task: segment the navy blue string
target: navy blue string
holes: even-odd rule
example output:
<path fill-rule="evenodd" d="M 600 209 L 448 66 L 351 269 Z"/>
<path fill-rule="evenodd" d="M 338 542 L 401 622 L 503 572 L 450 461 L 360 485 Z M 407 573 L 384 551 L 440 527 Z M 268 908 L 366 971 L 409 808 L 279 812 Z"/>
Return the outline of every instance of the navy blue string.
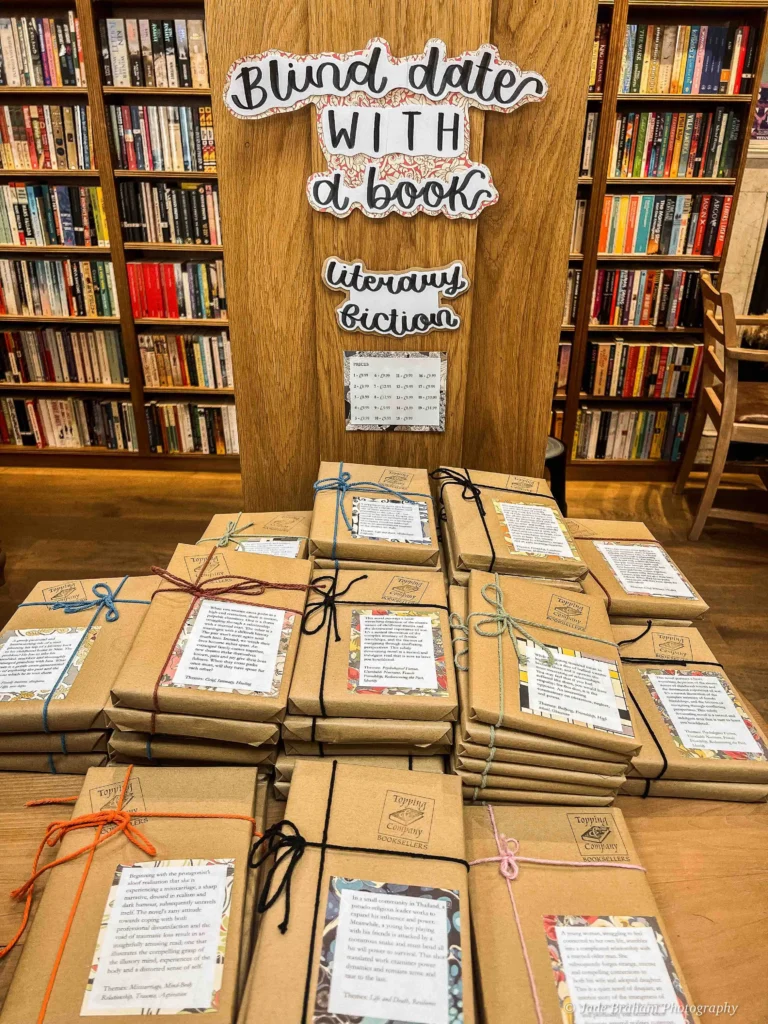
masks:
<path fill-rule="evenodd" d="M 351 482 L 351 474 L 343 469 L 344 463 L 340 461 L 338 476 L 319 479 L 314 485 L 315 494 L 327 491 L 336 491 L 336 501 L 332 550 L 335 567 L 339 568 L 337 553 L 338 520 L 340 510 L 347 529 L 352 533 L 352 526 L 344 507 L 344 499 L 347 493 L 351 491 L 366 494 L 387 494 L 403 501 L 415 504 L 414 497 L 432 500 L 431 494 L 424 494 L 420 492 L 398 491 L 378 482 L 370 481 Z"/>
<path fill-rule="evenodd" d="M 125 575 L 114 592 L 106 582 L 97 583 L 92 586 L 93 599 L 55 601 L 51 602 L 23 602 L 18 607 L 44 606 L 54 611 L 62 611 L 66 614 L 75 614 L 94 609 L 94 613 L 84 631 L 82 636 L 53 687 L 43 702 L 42 715 L 43 731 L 47 733 L 51 731 L 48 724 L 48 708 L 59 686 L 69 670 L 71 665 L 102 611 L 106 609 L 105 620 L 110 623 L 119 619 L 119 611 L 116 606 L 117 603 L 125 603 L 149 605 L 151 601 L 132 599 L 119 599 L 118 595 L 129 577 Z M 49 755 L 51 770 L 55 772 L 51 756 Z"/>

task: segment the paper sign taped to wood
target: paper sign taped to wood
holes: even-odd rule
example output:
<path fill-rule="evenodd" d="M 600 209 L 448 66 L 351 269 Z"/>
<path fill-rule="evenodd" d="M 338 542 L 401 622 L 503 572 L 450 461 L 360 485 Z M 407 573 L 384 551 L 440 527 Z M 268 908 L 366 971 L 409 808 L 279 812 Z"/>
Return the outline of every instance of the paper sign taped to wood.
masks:
<path fill-rule="evenodd" d="M 411 268 L 404 271 L 371 271 L 359 260 L 350 264 L 336 257 L 329 257 L 323 265 L 322 278 L 328 288 L 348 293 L 346 299 L 336 309 L 337 322 L 343 330 L 402 337 L 415 334 L 425 334 L 433 330 L 455 330 L 461 325 L 461 318 L 450 306 L 441 304 L 441 297 L 452 299 L 466 292 L 470 284 L 462 261 L 434 269 Z"/>
<path fill-rule="evenodd" d="M 506 113 L 547 96 L 547 83 L 538 73 L 520 70 L 513 62 L 500 59 L 496 46 L 488 44 L 449 58 L 444 41 L 429 39 L 423 53 L 395 59 L 385 39 L 372 38 L 361 51 L 300 55 L 274 50 L 237 60 L 228 71 L 223 102 L 236 117 L 258 119 L 316 104 L 318 138 L 329 168 L 310 177 L 306 188 L 312 208 L 344 218 L 357 208 L 370 217 L 384 217 L 393 212 L 410 217 L 419 212 L 456 218 L 473 218 L 499 198 L 488 167 L 469 159 L 470 130 L 469 107 Z"/>

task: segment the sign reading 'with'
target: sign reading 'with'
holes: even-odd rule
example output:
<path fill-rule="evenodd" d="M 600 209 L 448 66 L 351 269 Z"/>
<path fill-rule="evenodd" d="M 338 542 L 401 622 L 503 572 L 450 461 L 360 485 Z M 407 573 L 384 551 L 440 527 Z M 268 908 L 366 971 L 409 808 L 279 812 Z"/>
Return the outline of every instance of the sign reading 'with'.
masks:
<path fill-rule="evenodd" d="M 395 59 L 384 39 L 375 38 L 361 50 L 340 54 L 297 55 L 275 50 L 237 60 L 229 70 L 224 93 L 225 104 L 236 117 L 257 119 L 315 104 L 319 139 L 329 170 L 310 176 L 307 185 L 308 202 L 317 210 L 346 218 L 355 208 L 372 217 L 383 217 L 393 212 L 409 217 L 421 212 L 453 218 L 473 218 L 499 198 L 488 167 L 469 159 L 470 130 L 469 107 L 508 113 L 526 103 L 544 99 L 548 83 L 535 72 L 522 72 L 513 62 L 500 60 L 497 48 L 488 43 L 449 59 L 444 41 L 429 39 L 422 54 Z"/>

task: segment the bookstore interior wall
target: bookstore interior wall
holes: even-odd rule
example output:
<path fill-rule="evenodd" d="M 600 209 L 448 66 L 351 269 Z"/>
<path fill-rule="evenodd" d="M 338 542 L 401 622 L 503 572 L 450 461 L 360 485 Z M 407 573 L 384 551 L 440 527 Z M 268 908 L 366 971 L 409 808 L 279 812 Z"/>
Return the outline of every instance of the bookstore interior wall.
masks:
<path fill-rule="evenodd" d="M 0 462 L 101 465 L 120 455 L 137 465 L 237 468 L 240 444 L 233 402 L 236 382 L 253 471 L 265 478 L 269 449 L 278 451 L 305 492 L 322 452 L 362 462 L 494 465 L 503 450 L 517 471 L 539 472 L 544 434 L 563 437 L 575 476 L 670 478 L 676 470 L 700 376 L 701 330 L 697 277 L 703 267 L 717 274 L 728 250 L 763 64 L 765 5 L 590 3 L 541 10 L 510 3 L 493 19 L 489 2 L 465 11 L 419 9 L 409 28 L 399 25 L 394 4 L 380 3 L 363 26 L 353 4 L 338 4 L 331 20 L 316 3 L 301 3 L 285 18 L 277 41 L 266 8 L 244 11 L 210 0 L 208 15 L 201 4 L 129 5 L 64 0 L 43 5 L 5 5 L 0 22 L 0 321 Z M 548 95 L 510 114 L 467 110 L 468 156 L 490 169 L 499 200 L 472 219 L 391 213 L 377 221 L 356 211 L 343 220 L 311 207 L 303 183 L 327 167 L 308 110 L 256 121 L 233 118 L 218 94 L 233 61 L 276 45 L 296 53 L 352 50 L 378 34 L 397 56 L 422 52 L 426 39 L 442 38 L 450 55 L 491 40 L 503 58 L 543 75 Z M 353 430 L 345 423 L 346 349 L 363 348 L 338 323 L 344 296 L 322 281 L 323 262 L 332 256 L 375 272 L 462 264 L 468 287 L 443 301 L 458 322 L 457 329 L 384 337 L 357 326 L 367 350 L 444 354 L 442 428 L 420 433 Z M 556 324 L 537 300 L 548 295 L 562 325 L 555 361 Z M 568 51 L 542 45 L 560 33 L 573 41 Z M 227 222 L 238 226 L 224 253 Z M 268 253 L 267 267 L 256 266 L 253 253 Z"/>

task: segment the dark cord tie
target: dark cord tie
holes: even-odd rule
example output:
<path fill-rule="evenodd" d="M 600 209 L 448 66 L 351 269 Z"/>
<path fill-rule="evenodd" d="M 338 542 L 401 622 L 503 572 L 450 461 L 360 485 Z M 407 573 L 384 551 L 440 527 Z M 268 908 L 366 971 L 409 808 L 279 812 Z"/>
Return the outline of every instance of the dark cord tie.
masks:
<path fill-rule="evenodd" d="M 350 591 L 352 586 L 359 581 L 367 579 L 368 575 L 364 574 L 354 578 L 341 590 L 337 590 L 338 582 L 338 572 L 333 575 L 320 576 L 315 579 L 310 589 L 321 595 L 319 600 L 307 603 L 302 621 L 301 632 L 307 635 L 315 635 L 328 625 L 332 625 L 336 643 L 341 639 L 338 631 L 336 602 Z M 308 629 L 308 622 L 313 615 L 320 615 L 319 623 Z"/>
<path fill-rule="evenodd" d="M 290 899 L 291 883 L 293 872 L 304 854 L 307 842 L 292 822 L 286 819 L 276 823 L 266 830 L 260 838 L 256 840 L 251 850 L 250 867 L 256 869 L 274 854 L 276 858 L 267 873 L 257 904 L 257 909 L 261 914 L 268 910 L 285 892 L 285 907 L 283 919 L 279 925 L 280 932 L 284 935 L 287 929 L 290 915 Z M 276 887 L 272 890 L 277 871 L 285 861 L 289 862 Z M 257 853 L 263 846 L 263 851 L 258 860 L 254 860 Z M 283 826 L 291 831 L 282 832 Z"/>
<path fill-rule="evenodd" d="M 493 572 L 496 558 L 495 549 L 486 520 L 486 512 L 481 495 L 481 488 L 472 481 L 468 471 L 465 467 L 463 474 L 448 467 L 441 467 L 429 474 L 431 478 L 440 482 L 440 500 L 441 516 L 444 509 L 443 494 L 445 487 L 451 484 L 462 486 L 461 497 L 467 501 L 474 501 L 490 548 L 491 556 L 487 572 Z"/>

